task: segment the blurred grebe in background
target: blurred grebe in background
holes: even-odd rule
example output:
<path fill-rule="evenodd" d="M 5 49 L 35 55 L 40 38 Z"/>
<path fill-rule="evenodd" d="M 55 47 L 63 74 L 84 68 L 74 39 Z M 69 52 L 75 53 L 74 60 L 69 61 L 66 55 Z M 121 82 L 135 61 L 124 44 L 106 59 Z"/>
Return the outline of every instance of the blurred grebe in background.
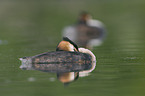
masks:
<path fill-rule="evenodd" d="M 63 34 L 62 32 L 63 37 L 67 37 L 74 42 L 78 44 L 78 46 L 86 48 L 91 49 L 95 46 L 97 46 L 101 45 L 106 36 L 106 30 L 103 23 L 102 22 L 98 20 L 92 19 L 92 17 L 89 13 L 85 12 L 82 12 L 80 15 L 76 24 L 70 26 L 66 26 L 63 30 Z"/>

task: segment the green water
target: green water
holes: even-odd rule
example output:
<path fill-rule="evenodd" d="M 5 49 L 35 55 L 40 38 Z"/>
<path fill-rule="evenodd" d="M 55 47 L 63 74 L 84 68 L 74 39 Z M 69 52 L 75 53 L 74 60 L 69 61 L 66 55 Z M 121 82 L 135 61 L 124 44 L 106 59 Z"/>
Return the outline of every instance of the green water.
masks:
<path fill-rule="evenodd" d="M 145 37 L 144 39 L 145 34 L 144 30 L 145 20 L 145 0 L 40 0 L 42 1 L 34 0 L 8 0 L 4 1 L 0 1 L 0 56 L 0 92 L 1 96 L 91 96 L 89 95 L 96 96 L 144 96 L 145 94 Z M 96 69 L 92 72 L 90 76 L 80 78 L 76 81 L 72 83 L 67 87 L 64 88 L 63 84 L 56 79 L 56 74 L 52 73 L 46 73 L 38 71 L 30 70 L 29 71 L 18 69 L 21 63 L 18 58 L 26 56 L 31 56 L 42 53 L 48 51 L 54 51 L 56 46 L 61 39 L 61 31 L 64 26 L 74 23 L 76 21 L 78 13 L 83 10 L 89 11 L 92 14 L 94 18 L 102 21 L 106 26 L 108 33 L 106 39 L 101 46 L 94 48 L 93 52 L 97 58 L 97 65 Z"/>

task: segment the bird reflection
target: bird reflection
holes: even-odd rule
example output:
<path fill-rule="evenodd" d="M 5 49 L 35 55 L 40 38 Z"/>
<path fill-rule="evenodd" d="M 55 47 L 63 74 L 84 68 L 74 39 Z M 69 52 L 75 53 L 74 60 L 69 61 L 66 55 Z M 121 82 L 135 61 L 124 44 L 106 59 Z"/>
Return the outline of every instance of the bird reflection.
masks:
<path fill-rule="evenodd" d="M 76 43 L 81 47 L 92 49 L 94 46 L 98 46 L 102 44 L 103 40 L 105 39 L 106 31 L 106 30 L 103 23 L 102 22 L 98 20 L 92 19 L 92 16 L 87 12 L 81 12 L 81 13 L 76 24 L 68 26 L 65 27 L 63 31 L 63 36 L 66 37 L 71 38 L 69 39 Z"/>
<path fill-rule="evenodd" d="M 74 81 L 78 80 L 79 76 L 79 72 L 68 72 L 66 73 L 57 73 L 57 77 L 59 81 L 63 83 L 65 85 L 67 85 Z"/>
<path fill-rule="evenodd" d="M 29 57 L 24 57 L 19 59 L 22 61 L 22 65 L 20 67 L 21 69 L 32 70 L 37 70 L 45 72 L 52 72 L 57 74 L 57 76 L 58 80 L 66 85 L 70 83 L 71 82 L 75 81 L 80 77 L 88 76 L 88 74 L 94 70 L 96 65 L 96 58 L 94 54 L 89 50 L 84 48 L 78 48 L 78 46 L 68 38 L 66 37 L 64 37 L 62 41 L 57 45 L 56 49 L 57 50 L 53 52 L 49 52 L 43 53 L 35 56 Z"/>

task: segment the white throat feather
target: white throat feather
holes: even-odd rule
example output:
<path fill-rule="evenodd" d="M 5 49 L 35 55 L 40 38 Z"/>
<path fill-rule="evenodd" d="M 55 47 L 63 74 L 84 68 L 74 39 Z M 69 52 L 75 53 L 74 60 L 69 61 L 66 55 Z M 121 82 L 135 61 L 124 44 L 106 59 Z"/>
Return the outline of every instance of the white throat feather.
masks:
<path fill-rule="evenodd" d="M 96 58 L 94 54 L 89 50 L 84 48 L 79 48 L 79 52 L 86 53 L 90 55 L 91 55 L 92 59 L 92 68 L 91 69 L 79 72 L 79 76 L 81 77 L 88 76 L 90 72 L 91 72 L 95 69 L 96 65 Z"/>

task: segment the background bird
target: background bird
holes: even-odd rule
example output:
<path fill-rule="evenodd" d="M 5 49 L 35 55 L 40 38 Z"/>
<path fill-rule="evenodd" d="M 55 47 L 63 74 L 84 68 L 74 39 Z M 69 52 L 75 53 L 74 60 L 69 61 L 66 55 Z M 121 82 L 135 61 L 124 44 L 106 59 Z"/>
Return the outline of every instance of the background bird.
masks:
<path fill-rule="evenodd" d="M 67 37 L 74 42 L 78 44 L 78 46 L 91 49 L 95 46 L 97 46 L 101 45 L 106 35 L 106 30 L 103 23 L 102 22 L 98 20 L 92 19 L 92 17 L 89 13 L 85 12 L 81 12 L 81 14 L 80 14 L 77 22 L 76 23 L 76 24 L 70 26 L 66 26 L 63 30 L 63 34 L 62 32 L 63 37 Z"/>

